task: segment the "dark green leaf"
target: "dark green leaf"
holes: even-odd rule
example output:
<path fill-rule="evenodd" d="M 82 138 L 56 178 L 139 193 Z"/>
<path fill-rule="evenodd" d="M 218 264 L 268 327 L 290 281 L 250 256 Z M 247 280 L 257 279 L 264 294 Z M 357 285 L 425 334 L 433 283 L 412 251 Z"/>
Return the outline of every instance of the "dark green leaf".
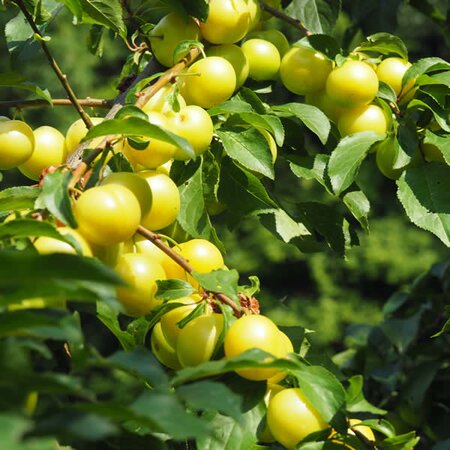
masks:
<path fill-rule="evenodd" d="M 24 76 L 19 74 L 13 73 L 4 73 L 0 75 L 0 88 L 2 87 L 15 88 L 29 91 L 34 93 L 38 96 L 49 102 L 51 104 L 52 99 L 48 90 L 46 89 L 42 89 L 33 83 L 28 81 Z"/>
<path fill-rule="evenodd" d="M 252 89 L 245 87 L 241 87 L 238 93 L 235 98 L 238 100 L 246 102 L 251 105 L 254 111 L 259 114 L 266 114 L 266 109 L 264 104 L 258 96 Z"/>
<path fill-rule="evenodd" d="M 429 58 L 424 58 L 417 61 L 407 70 L 404 76 L 402 81 L 402 85 L 406 85 L 412 80 L 416 79 L 421 75 L 432 72 L 443 70 L 450 70 L 450 63 L 440 58 L 434 57 L 427 57 Z"/>
<path fill-rule="evenodd" d="M 246 169 L 268 177 L 274 179 L 274 172 L 271 152 L 268 143 L 262 134 L 257 130 L 253 128 L 248 130 L 234 131 L 230 130 L 224 131 L 218 131 L 217 133 L 222 142 L 225 151 L 231 158 L 239 163 Z"/>
<path fill-rule="evenodd" d="M 450 164 L 450 134 L 440 135 L 435 134 L 429 130 L 426 130 L 424 141 L 423 140 L 424 144 L 430 144 L 436 147 L 441 153 L 444 159 L 449 166 Z"/>
<path fill-rule="evenodd" d="M 355 50 L 364 52 L 365 51 L 380 53 L 384 55 L 397 55 L 406 60 L 408 59 L 408 51 L 405 45 L 402 40 L 398 37 L 391 34 L 381 32 L 383 33 L 377 33 L 367 37 L 366 41 L 359 45 Z"/>
<path fill-rule="evenodd" d="M 322 154 L 318 154 L 313 157 L 304 157 L 296 158 L 295 161 L 291 161 L 290 164 L 291 171 L 299 178 L 303 178 L 307 180 L 317 180 L 331 195 L 331 191 L 328 185 L 326 177 L 326 171 L 329 160 L 329 155 Z"/>
<path fill-rule="evenodd" d="M 373 132 L 363 132 L 344 137 L 332 153 L 329 161 L 328 172 L 334 192 L 338 195 L 352 184 L 356 177 L 360 166 L 373 144 L 384 139 L 385 135 Z"/>
<path fill-rule="evenodd" d="M 419 227 L 431 232 L 437 236 L 445 245 L 450 246 L 450 179 L 448 175 L 448 166 L 436 163 L 429 163 L 406 170 L 397 182 L 398 188 L 398 196 L 408 216 L 413 223 Z"/>
<path fill-rule="evenodd" d="M 395 104 L 397 101 L 397 95 L 392 87 L 388 84 L 382 81 L 379 81 L 379 89 L 377 95 L 377 97 L 383 98 L 385 100 L 389 102 L 393 102 Z"/>
<path fill-rule="evenodd" d="M 368 216 L 370 212 L 370 203 L 363 191 L 352 191 L 346 193 L 343 197 L 343 201 L 352 215 L 360 224 L 367 233 L 369 225 L 368 222 Z"/>
<path fill-rule="evenodd" d="M 98 57 L 102 57 L 104 48 L 105 40 L 105 27 L 95 24 L 90 27 L 89 31 L 88 40 L 88 47 L 90 52 L 94 55 Z"/>
<path fill-rule="evenodd" d="M 195 292 L 195 290 L 190 283 L 186 281 L 175 279 L 171 279 L 167 280 L 157 280 L 157 292 L 155 298 L 162 301 L 172 300 L 188 296 Z"/>
<path fill-rule="evenodd" d="M 207 18 L 209 10 L 208 0 L 185 0 L 181 3 L 187 14 L 197 18 L 201 21 L 205 21 Z"/>
<path fill-rule="evenodd" d="M 72 173 L 69 171 L 64 171 L 59 169 L 52 173 L 49 173 L 45 176 L 42 191 L 38 199 L 51 214 L 66 225 L 72 228 L 77 228 L 77 223 L 72 211 L 71 202 L 68 189 L 70 183 L 72 179 Z"/>
<path fill-rule="evenodd" d="M 123 19 L 123 14 L 121 5 L 119 0 L 79 0 L 83 10 L 83 21 L 93 22 L 104 26 L 111 29 L 120 35 L 125 40 L 127 32 Z"/>
<path fill-rule="evenodd" d="M 200 381 L 179 387 L 176 391 L 177 395 L 193 409 L 201 411 L 209 411 L 220 412 L 237 420 L 239 420 L 242 402 L 241 397 L 236 394 L 232 391 L 224 384 L 212 381 Z"/>
<path fill-rule="evenodd" d="M 215 116 L 225 114 L 231 114 L 248 113 L 253 111 L 252 106 L 248 103 L 244 101 L 236 100 L 230 100 L 213 107 L 208 110 L 209 116 Z"/>
<path fill-rule="evenodd" d="M 298 103 L 289 103 L 271 108 L 276 112 L 278 112 L 280 116 L 287 117 L 292 116 L 297 118 L 309 129 L 316 135 L 324 145 L 327 141 L 331 128 L 330 122 L 326 115 L 317 107 L 310 105 Z"/>
<path fill-rule="evenodd" d="M 117 153 L 110 158 L 107 163 L 109 168 L 114 172 L 133 172 L 133 169 L 130 163 L 123 153 L 119 152 L 121 153 Z"/>
<path fill-rule="evenodd" d="M 448 113 L 437 103 L 433 99 L 429 98 L 424 98 L 423 100 L 415 99 L 411 100 L 408 104 L 408 110 L 415 110 L 413 109 L 426 110 L 431 111 L 436 121 L 441 128 L 446 131 L 450 133 L 450 124 L 448 120 Z"/>
<path fill-rule="evenodd" d="M 270 132 L 274 137 L 277 145 L 281 147 L 284 141 L 284 129 L 280 119 L 278 117 L 271 115 L 261 115 L 256 113 L 250 112 L 244 112 L 239 114 L 239 117 L 246 122 L 256 127 L 262 128 Z"/>
<path fill-rule="evenodd" d="M 341 5 L 341 1 L 321 0 L 310 0 L 306 1 L 300 0 L 295 0 L 287 7 L 286 12 L 288 15 L 301 21 L 309 31 L 316 34 L 317 33 L 330 34 L 336 23 L 340 11 Z"/>

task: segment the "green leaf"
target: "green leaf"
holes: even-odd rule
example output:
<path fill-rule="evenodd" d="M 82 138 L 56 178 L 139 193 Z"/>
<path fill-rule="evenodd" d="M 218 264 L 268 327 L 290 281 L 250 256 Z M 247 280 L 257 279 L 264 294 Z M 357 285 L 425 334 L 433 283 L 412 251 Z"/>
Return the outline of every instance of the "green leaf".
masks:
<path fill-rule="evenodd" d="M 450 133 L 450 124 L 448 120 L 448 113 L 437 103 L 433 99 L 429 98 L 425 98 L 422 100 L 418 99 L 414 99 L 409 102 L 407 107 L 408 111 L 416 109 L 422 110 L 426 110 L 431 111 L 436 121 L 441 128 L 446 131 Z"/>
<path fill-rule="evenodd" d="M 51 214 L 59 220 L 72 228 L 77 228 L 77 223 L 72 211 L 71 203 L 68 188 L 73 176 L 71 172 L 59 169 L 54 172 L 47 174 L 44 179 L 42 191 L 38 199 Z"/>
<path fill-rule="evenodd" d="M 221 169 L 221 179 L 218 192 L 220 200 L 232 208 L 233 212 L 244 215 L 256 210 L 277 207 L 276 203 L 271 199 L 260 180 L 254 175 L 237 167 L 230 159 L 225 159 L 222 164 Z"/>
<path fill-rule="evenodd" d="M 440 58 L 436 57 L 429 57 L 427 58 L 420 59 L 413 64 L 406 72 L 402 80 L 402 85 L 407 85 L 410 81 L 415 79 L 424 74 L 436 71 L 445 70 L 450 70 L 450 63 Z"/>
<path fill-rule="evenodd" d="M 282 117 L 295 117 L 301 121 L 307 128 L 317 135 L 322 144 L 326 143 L 330 134 L 331 126 L 329 119 L 320 109 L 314 106 L 300 103 L 289 103 L 284 105 L 274 106 L 271 108 Z"/>
<path fill-rule="evenodd" d="M 239 117 L 246 122 L 255 127 L 263 128 L 271 133 L 274 137 L 277 145 L 281 147 L 284 141 L 284 129 L 280 119 L 278 117 L 271 115 L 261 115 L 256 113 L 250 112 L 239 113 Z"/>
<path fill-rule="evenodd" d="M 126 39 L 127 31 L 123 19 L 123 14 L 121 4 L 119 0 L 79 0 L 80 3 L 83 10 L 83 21 L 93 21 L 93 22 L 104 26 L 111 29 L 117 33 L 124 39 Z"/>
<path fill-rule="evenodd" d="M 142 347 L 137 347 L 130 351 L 119 351 L 108 358 L 107 362 L 114 367 L 119 368 L 142 378 L 152 386 L 158 389 L 166 389 L 169 385 L 169 380 L 164 370 L 150 351 Z"/>
<path fill-rule="evenodd" d="M 209 428 L 203 420 L 187 412 L 179 401 L 176 395 L 172 393 L 161 392 L 155 390 L 151 391 L 145 391 L 131 406 L 132 411 L 139 417 L 149 420 L 154 423 L 157 431 L 169 434 L 173 438 L 179 440 L 183 440 L 191 438 L 203 437 L 209 435 Z"/>
<path fill-rule="evenodd" d="M 384 419 L 369 419 L 363 421 L 359 424 L 357 425 L 363 425 L 367 426 L 380 433 L 388 437 L 394 437 L 396 434 L 395 428 L 393 426 L 390 422 Z"/>
<path fill-rule="evenodd" d="M 380 326 L 380 328 L 391 343 L 395 346 L 399 353 L 404 353 L 416 338 L 419 330 L 421 316 L 423 312 L 419 310 L 417 313 L 410 317 L 404 319 L 396 318 L 391 318 L 384 321 Z"/>
<path fill-rule="evenodd" d="M 369 227 L 368 220 L 368 216 L 370 212 L 370 203 L 363 191 L 352 191 L 346 193 L 343 197 L 343 201 L 346 206 L 355 219 L 357 220 L 365 231 L 368 232 Z"/>
<path fill-rule="evenodd" d="M 281 238 L 284 242 L 288 243 L 296 238 L 303 238 L 306 236 L 311 236 L 311 234 L 304 225 L 304 224 L 293 219 L 287 212 L 282 209 L 268 208 L 257 212 L 258 216 L 265 227 Z"/>
<path fill-rule="evenodd" d="M 196 440 L 197 450 L 241 450 L 256 449 L 257 437 L 256 431 L 265 413 L 265 407 L 261 404 L 241 415 L 238 420 L 218 414 L 205 416 L 209 419 L 212 430 L 212 435 Z"/>
<path fill-rule="evenodd" d="M 2 87 L 15 88 L 25 90 L 32 92 L 38 96 L 42 98 L 51 104 L 52 100 L 50 93 L 47 89 L 42 89 L 34 83 L 30 82 L 22 75 L 14 73 L 4 73 L 0 75 L 0 88 Z"/>
<path fill-rule="evenodd" d="M 265 138 L 258 130 L 252 128 L 247 130 L 231 131 L 233 130 L 221 131 L 216 131 L 222 142 L 225 152 L 234 160 L 240 164 L 246 169 L 268 177 L 274 179 L 274 172 L 271 152 L 268 144 Z"/>
<path fill-rule="evenodd" d="M 95 24 L 90 27 L 89 32 L 87 45 L 90 52 L 94 55 L 98 57 L 102 57 L 105 43 L 105 31 L 106 31 L 104 27 L 100 25 Z"/>
<path fill-rule="evenodd" d="M 398 37 L 388 33 L 380 32 L 367 37 L 365 42 L 361 43 L 355 50 L 365 52 L 363 51 L 375 52 L 380 53 L 384 55 L 397 55 L 406 60 L 408 59 L 408 52 L 407 48 L 402 40 Z"/>
<path fill-rule="evenodd" d="M 239 303 L 238 294 L 238 284 L 239 274 L 235 269 L 229 270 L 218 269 L 208 273 L 204 273 L 192 272 L 193 279 L 196 279 L 205 290 L 224 293 L 232 299 L 238 304 Z"/>
<path fill-rule="evenodd" d="M 223 383 L 211 381 L 199 381 L 177 388 L 176 393 L 189 407 L 199 411 L 216 411 L 231 417 L 238 421 L 241 414 L 241 405 L 242 401 L 240 396 L 236 394 Z"/>
<path fill-rule="evenodd" d="M 185 10 L 187 14 L 197 18 L 201 21 L 205 21 L 207 18 L 209 10 L 209 5 L 207 0 L 184 0 L 181 4 Z"/>
<path fill-rule="evenodd" d="M 377 95 L 377 97 L 382 98 L 387 101 L 389 102 L 393 102 L 395 104 L 397 101 L 397 95 L 392 87 L 388 84 L 382 81 L 379 81 L 379 89 Z"/>
<path fill-rule="evenodd" d="M 363 389 L 363 379 L 362 375 L 355 375 L 350 377 L 348 381 L 349 385 L 346 392 L 346 399 L 347 411 L 352 412 L 365 412 L 375 414 L 387 414 L 385 410 L 378 408 L 367 401 L 364 396 Z"/>
<path fill-rule="evenodd" d="M 190 283 L 186 281 L 177 279 L 170 279 L 168 280 L 157 280 L 157 292 L 155 297 L 156 299 L 164 301 L 177 299 L 188 296 L 195 292 L 195 290 Z"/>
<path fill-rule="evenodd" d="M 81 19 L 82 15 L 82 9 L 81 5 L 80 0 L 55 0 L 61 3 L 62 3 L 68 8 L 75 18 L 80 19 Z"/>
<path fill-rule="evenodd" d="M 341 53 L 341 49 L 336 39 L 326 34 L 314 34 L 304 38 L 295 44 L 303 46 L 306 42 L 309 44 L 308 46 L 326 55 L 329 59 L 334 60 L 337 54 Z"/>
<path fill-rule="evenodd" d="M 341 1 L 323 0 L 295 0 L 286 8 L 286 13 L 290 16 L 301 21 L 310 32 L 315 33 L 330 34 L 335 26 L 341 7 Z"/>
<path fill-rule="evenodd" d="M 299 368 L 300 366 L 298 362 L 292 359 L 275 359 L 267 353 L 259 349 L 252 349 L 232 358 L 206 362 L 194 367 L 189 367 L 179 370 L 171 382 L 173 386 L 177 386 L 206 377 L 214 376 L 246 368 L 274 368 L 291 371 Z"/>
<path fill-rule="evenodd" d="M 410 220 L 419 227 L 431 232 L 437 236 L 445 245 L 450 246 L 450 179 L 448 175 L 448 166 L 436 163 L 429 163 L 413 168 L 407 169 L 397 182 L 398 189 L 397 194 Z"/>
<path fill-rule="evenodd" d="M 86 136 L 83 138 L 82 142 L 88 141 L 94 138 L 109 135 L 121 135 L 143 137 L 153 138 L 167 142 L 181 148 L 186 154 L 193 158 L 195 157 L 194 151 L 187 140 L 154 124 L 150 124 L 147 120 L 135 117 L 128 117 L 124 119 L 112 119 L 104 121 L 90 129 Z"/>
<path fill-rule="evenodd" d="M 434 133 L 427 129 L 425 133 L 424 144 L 430 144 L 436 147 L 441 153 L 444 159 L 449 166 L 450 164 L 450 134 L 438 135 Z"/>
<path fill-rule="evenodd" d="M 253 112 L 252 106 L 248 103 L 244 101 L 236 100 L 229 100 L 225 102 L 213 107 L 208 110 L 209 115 L 213 117 L 214 116 L 226 114 L 232 114 L 249 113 Z"/>
<path fill-rule="evenodd" d="M 235 98 L 237 100 L 246 102 L 251 105 L 254 111 L 259 114 L 266 114 L 266 108 L 264 104 L 258 96 L 252 89 L 245 87 L 241 87 L 238 93 Z"/>
<path fill-rule="evenodd" d="M 337 196 L 352 184 L 356 177 L 360 166 L 373 144 L 384 139 L 386 135 L 373 132 L 363 132 L 344 137 L 332 153 L 329 161 L 328 172 L 334 192 Z"/>
<path fill-rule="evenodd" d="M 319 366 L 307 366 L 299 370 L 292 371 L 292 373 L 298 380 L 301 388 L 308 399 L 318 411 L 322 418 L 329 423 L 332 419 L 345 404 L 345 391 L 342 385 L 333 374 L 323 367 Z"/>
<path fill-rule="evenodd" d="M 111 157 L 108 161 L 108 166 L 112 171 L 113 172 L 133 172 L 133 168 L 128 160 L 125 155 L 121 152 L 117 153 Z"/>
<path fill-rule="evenodd" d="M 69 254 L 58 254 L 40 255 L 33 252 L 19 252 L 2 250 L 0 254 L 0 303 L 5 304 L 24 299 L 36 297 L 54 297 L 73 298 L 91 300 L 102 299 L 109 302 L 113 296 L 113 287 L 123 284 L 113 269 L 102 264 L 93 258 L 87 258 Z"/>
<path fill-rule="evenodd" d="M 329 194 L 331 193 L 327 179 L 327 174 L 326 172 L 329 161 L 329 155 L 322 154 L 318 154 L 313 157 L 303 157 L 295 158 L 295 160 L 290 161 L 289 165 L 292 172 L 298 177 L 307 180 L 316 180 L 324 187 Z"/>
<path fill-rule="evenodd" d="M 14 210 L 25 209 L 29 209 L 33 208 L 35 201 L 38 197 L 41 192 L 41 189 L 36 187 L 21 186 L 19 187 L 13 187 L 5 189 L 0 192 L 0 212 L 6 212 Z"/>
<path fill-rule="evenodd" d="M 203 189 L 203 164 L 201 163 L 194 174 L 179 187 L 181 206 L 179 214 L 177 219 L 182 228 L 189 234 L 194 237 L 199 237 L 209 239 L 212 233 L 212 226 L 206 210 Z"/>
<path fill-rule="evenodd" d="M 68 315 L 65 310 L 61 310 L 61 314 L 55 314 L 55 310 L 50 312 L 38 309 L 34 310 L 20 310 L 5 312 L 0 315 L 0 336 L 5 337 L 5 336 L 18 335 L 43 339 L 50 339 L 62 341 L 77 342 L 82 342 L 82 335 L 78 319 L 74 316 Z"/>

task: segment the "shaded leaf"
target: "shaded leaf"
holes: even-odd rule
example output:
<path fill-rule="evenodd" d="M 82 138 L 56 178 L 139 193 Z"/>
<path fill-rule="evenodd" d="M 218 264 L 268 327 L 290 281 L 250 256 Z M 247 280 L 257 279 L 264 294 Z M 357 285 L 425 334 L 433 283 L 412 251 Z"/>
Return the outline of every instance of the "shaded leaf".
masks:
<path fill-rule="evenodd" d="M 83 10 L 83 21 L 91 21 L 91 19 L 96 23 L 107 27 L 118 33 L 125 40 L 127 31 L 123 19 L 123 14 L 121 4 L 119 0 L 79 0 L 80 3 Z M 87 14 L 90 17 L 86 17 Z"/>
<path fill-rule="evenodd" d="M 195 292 L 195 290 L 190 283 L 186 281 L 177 279 L 170 279 L 166 280 L 157 280 L 157 292 L 155 298 L 162 301 L 172 300 L 188 296 Z"/>
<path fill-rule="evenodd" d="M 0 211 L 3 212 L 14 210 L 23 209 L 33 208 L 35 201 L 41 192 L 41 189 L 36 187 L 21 186 L 19 187 L 13 187 L 5 189 L 0 192 Z"/>

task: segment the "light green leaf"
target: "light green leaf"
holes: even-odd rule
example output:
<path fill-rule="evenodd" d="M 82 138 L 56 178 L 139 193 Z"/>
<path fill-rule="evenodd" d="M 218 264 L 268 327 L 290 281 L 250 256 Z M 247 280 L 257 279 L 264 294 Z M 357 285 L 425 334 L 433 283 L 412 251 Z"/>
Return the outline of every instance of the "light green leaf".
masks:
<path fill-rule="evenodd" d="M 256 127 L 262 128 L 270 132 L 274 137 L 277 145 L 281 147 L 284 141 L 284 129 L 280 119 L 278 117 L 271 115 L 261 115 L 256 113 L 250 112 L 239 113 L 239 117 L 246 122 Z"/>
<path fill-rule="evenodd" d="M 408 52 L 407 48 L 402 40 L 398 37 L 388 33 L 380 32 L 367 37 L 366 41 L 360 44 L 355 50 L 365 52 L 363 51 L 377 52 L 386 55 L 395 54 L 406 60 L 408 59 Z"/>
<path fill-rule="evenodd" d="M 239 274 L 235 269 L 229 270 L 218 269 L 207 273 L 192 272 L 193 278 L 197 280 L 204 289 L 215 292 L 220 292 L 225 294 L 234 300 L 237 304 L 239 303 L 238 294 L 238 284 Z"/>
<path fill-rule="evenodd" d="M 431 232 L 437 236 L 445 245 L 450 246 L 450 178 L 448 172 L 448 166 L 437 163 L 429 163 L 413 168 L 407 169 L 397 182 L 398 188 L 397 194 L 408 216 L 413 223 L 419 227 Z"/>
<path fill-rule="evenodd" d="M 375 414 L 386 414 L 386 411 L 375 406 L 370 403 L 365 399 L 363 391 L 363 379 L 362 375 L 355 375 L 348 379 L 349 385 L 346 392 L 346 403 L 347 411 L 352 412 L 365 412 Z"/>
<path fill-rule="evenodd" d="M 0 212 L 5 212 L 15 210 L 33 208 L 35 200 L 36 200 L 41 192 L 41 189 L 36 187 L 21 186 L 19 187 L 14 187 L 5 189 L 0 192 Z"/>
<path fill-rule="evenodd" d="M 450 164 L 450 134 L 446 134 L 441 136 L 434 133 L 427 129 L 425 135 L 424 144 L 430 144 L 436 147 L 441 153 L 444 159 L 449 166 Z"/>
<path fill-rule="evenodd" d="M 14 73 L 4 73 L 0 75 L 0 88 L 2 87 L 15 88 L 29 91 L 34 93 L 38 96 L 49 102 L 51 105 L 52 99 L 50 94 L 47 89 L 41 89 L 40 87 L 29 81 L 22 75 Z"/>
<path fill-rule="evenodd" d="M 344 137 L 332 153 L 329 161 L 328 172 L 334 192 L 337 196 L 352 184 L 356 177 L 360 166 L 373 144 L 384 139 L 386 135 L 373 132 L 363 132 Z"/>
<path fill-rule="evenodd" d="M 157 292 L 155 298 L 162 301 L 178 299 L 183 297 L 188 296 L 195 292 L 195 290 L 190 283 L 187 282 L 187 281 L 175 279 L 171 279 L 167 280 L 157 280 Z"/>
<path fill-rule="evenodd" d="M 239 163 L 246 169 L 260 174 L 272 179 L 274 178 L 274 172 L 272 158 L 268 143 L 262 134 L 254 128 L 253 129 L 234 131 L 230 130 L 224 131 L 218 131 L 217 133 L 222 142 L 225 151 L 231 158 Z"/>
<path fill-rule="evenodd" d="M 413 64 L 406 72 L 402 80 L 402 85 L 405 85 L 412 80 L 416 79 L 421 75 L 432 72 L 443 70 L 450 70 L 450 63 L 440 58 L 436 57 L 429 57 L 427 58 L 420 59 Z"/>
<path fill-rule="evenodd" d="M 244 101 L 236 100 L 229 100 L 225 102 L 213 107 L 208 110 L 209 116 L 215 116 L 225 114 L 230 114 L 249 113 L 253 111 L 252 106 L 248 103 Z"/>
<path fill-rule="evenodd" d="M 281 116 L 286 117 L 292 116 L 297 118 L 309 129 L 315 134 L 316 134 L 322 143 L 323 145 L 327 142 L 331 127 L 328 117 L 318 108 L 314 106 L 300 103 L 290 103 L 273 107 L 272 109 Z"/>
<path fill-rule="evenodd" d="M 367 197 L 363 191 L 352 191 L 345 194 L 343 198 L 343 201 L 352 215 L 360 224 L 367 233 L 369 226 L 368 221 L 368 216 L 370 212 L 370 203 Z"/>

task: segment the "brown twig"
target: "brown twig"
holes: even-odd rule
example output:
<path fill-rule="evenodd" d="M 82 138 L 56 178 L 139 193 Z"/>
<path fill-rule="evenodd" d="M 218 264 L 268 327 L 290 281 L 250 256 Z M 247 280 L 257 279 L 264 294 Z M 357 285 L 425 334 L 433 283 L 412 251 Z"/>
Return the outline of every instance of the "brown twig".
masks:
<path fill-rule="evenodd" d="M 92 121 L 79 102 L 71 86 L 68 81 L 67 77 L 61 70 L 55 59 L 53 57 L 43 37 L 31 14 L 29 13 L 23 0 L 16 0 L 16 4 L 18 5 L 30 26 L 37 37 L 42 49 L 44 52 L 52 68 L 66 91 L 71 102 L 86 125 L 89 129 L 93 126 Z"/>
<path fill-rule="evenodd" d="M 285 22 L 296 28 L 298 30 L 304 35 L 309 36 L 313 34 L 313 33 L 306 29 L 300 20 L 291 17 L 287 15 L 283 12 L 267 4 L 260 0 L 260 5 L 263 10 Z"/>
<path fill-rule="evenodd" d="M 29 108 L 47 106 L 73 106 L 72 100 L 68 99 L 52 99 L 50 104 L 47 100 L 41 99 L 36 99 L 34 100 L 22 100 L 0 101 L 0 108 L 20 108 L 18 109 Z M 87 98 L 85 99 L 78 99 L 78 103 L 83 107 L 106 108 L 111 108 L 113 101 L 105 99 L 95 99 Z"/>
<path fill-rule="evenodd" d="M 186 272 L 191 273 L 195 270 L 193 268 L 188 261 L 161 240 L 160 235 L 151 231 L 147 229 L 142 226 L 139 226 L 137 233 L 149 240 L 156 246 L 166 254 L 186 271 Z M 239 317 L 242 315 L 242 310 L 234 301 L 224 294 L 216 292 L 212 292 L 215 298 L 216 298 L 221 302 L 230 306 L 233 310 L 236 316 Z"/>

